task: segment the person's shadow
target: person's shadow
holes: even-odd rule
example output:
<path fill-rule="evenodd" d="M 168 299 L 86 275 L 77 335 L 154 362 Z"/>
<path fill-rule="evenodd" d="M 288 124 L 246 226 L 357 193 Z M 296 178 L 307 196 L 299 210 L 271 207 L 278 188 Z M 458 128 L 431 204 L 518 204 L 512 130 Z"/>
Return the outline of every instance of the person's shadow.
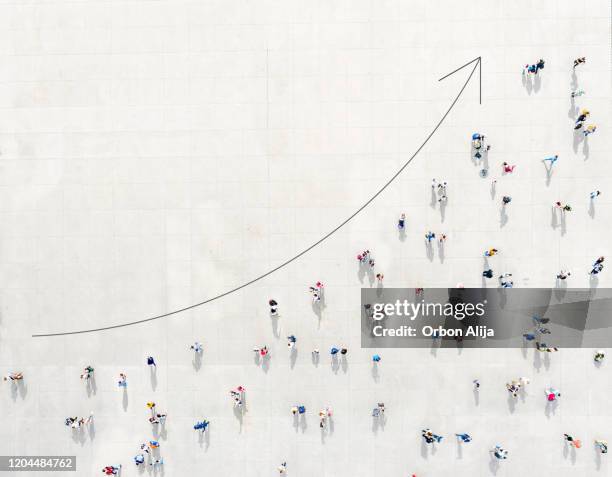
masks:
<path fill-rule="evenodd" d="M 297 349 L 294 345 L 291 349 L 290 356 L 290 368 L 293 369 L 294 369 L 297 359 L 298 353 Z"/>
<path fill-rule="evenodd" d="M 548 187 L 550 184 L 552 176 L 553 169 L 553 165 L 552 162 L 550 166 L 549 167 L 546 163 L 546 161 L 544 161 L 544 164 L 546 172 L 546 186 Z"/>
<path fill-rule="evenodd" d="M 267 373 L 269 369 L 270 363 L 270 355 L 269 353 L 263 356 L 261 356 L 259 351 L 255 352 L 254 351 L 255 357 L 255 364 L 260 367 L 264 373 Z"/>
<path fill-rule="evenodd" d="M 270 317 L 273 334 L 276 338 L 280 338 L 279 321 L 279 315 L 277 314 L 270 314 Z"/>
<path fill-rule="evenodd" d="M 457 436 L 456 440 L 457 446 L 457 459 L 461 460 L 463 457 L 463 445 L 461 439 L 460 440 Z"/>
<path fill-rule="evenodd" d="M 511 413 L 512 415 L 515 411 L 516 405 L 516 398 L 510 393 L 508 393 L 508 397 L 507 402 L 510 414 Z"/>
<path fill-rule="evenodd" d="M 322 313 L 326 306 L 325 299 L 325 294 L 323 289 L 319 289 L 318 294 L 319 292 L 319 300 L 312 300 L 311 307 L 318 319 L 319 325 L 320 328 L 320 324 L 322 317 Z"/>
<path fill-rule="evenodd" d="M 425 439 L 421 439 L 421 449 L 420 447 L 421 457 L 424 459 L 428 459 L 429 455 L 429 451 L 428 444 L 423 440 Z"/>
<path fill-rule="evenodd" d="M 496 458 L 493 452 L 491 452 L 490 460 L 489 465 L 489 469 L 491 473 L 491 474 L 496 475 L 499 469 L 500 464 L 499 463 L 499 459 Z"/>
<path fill-rule="evenodd" d="M 386 420 L 385 416 L 383 412 L 382 412 L 377 416 L 372 416 L 373 421 L 372 422 L 372 431 L 376 434 L 379 430 L 384 431 Z"/>
<path fill-rule="evenodd" d="M 445 251 L 444 242 L 439 240 L 438 243 L 438 252 L 439 258 L 441 263 L 444 263 L 445 257 Z"/>
<path fill-rule="evenodd" d="M 359 262 L 359 266 L 357 274 L 358 280 L 359 278 L 360 283 L 363 283 L 366 275 L 367 273 L 367 266 L 368 265 L 363 262 Z"/>
<path fill-rule="evenodd" d="M 552 206 L 551 211 L 551 226 L 554 230 L 555 229 L 559 226 L 558 225 L 557 208 L 554 206 Z"/>
<path fill-rule="evenodd" d="M 540 74 L 535 74 L 533 89 L 534 93 L 538 93 L 541 88 L 542 81 L 541 78 Z"/>
<path fill-rule="evenodd" d="M 198 443 L 200 447 L 204 447 L 204 450 L 207 451 L 210 445 L 210 438 L 211 424 L 209 423 L 205 431 L 198 431 L 199 434 L 198 439 Z"/>
<path fill-rule="evenodd" d="M 128 397 L 127 388 L 125 387 L 123 387 L 122 400 L 122 406 L 124 411 L 127 411 L 129 399 Z"/>
<path fill-rule="evenodd" d="M 578 151 L 578 147 L 580 144 L 584 139 L 584 135 L 580 129 L 575 129 L 573 132 L 573 150 L 576 154 Z"/>
<path fill-rule="evenodd" d="M 234 405 L 234 410 L 233 408 L 234 415 L 238 421 L 239 423 L 240 429 L 240 433 L 242 432 L 243 424 L 244 412 L 244 408 L 246 404 L 243 402 L 242 406 L 238 406 Z"/>
<path fill-rule="evenodd" d="M 584 138 L 583 143 L 583 150 L 584 160 L 588 160 L 590 152 L 588 136 L 584 137 L 584 133 L 583 135 Z"/>
<path fill-rule="evenodd" d="M 595 208 L 594 199 L 591 199 L 589 205 L 588 214 L 593 220 L 595 217 Z"/>
<path fill-rule="evenodd" d="M 201 367 L 202 363 L 202 353 L 200 352 L 195 352 L 194 350 L 194 357 L 192 361 L 192 363 L 194 370 L 198 371 Z"/>
<path fill-rule="evenodd" d="M 373 267 L 369 265 L 368 267 L 367 274 L 370 287 L 372 286 L 375 280 L 375 275 L 373 269 Z"/>
<path fill-rule="evenodd" d="M 150 376 L 151 384 L 153 391 L 155 391 L 157 387 L 157 370 L 156 366 L 150 366 Z"/>
<path fill-rule="evenodd" d="M 85 437 L 84 429 L 81 427 L 77 428 L 73 428 L 71 429 L 72 433 L 72 438 L 74 442 L 79 444 L 83 446 L 86 440 L 86 435 Z"/>
<path fill-rule="evenodd" d="M 432 241 L 425 239 L 426 253 L 426 255 L 429 261 L 432 262 L 434 257 L 434 253 L 433 248 Z"/>
<path fill-rule="evenodd" d="M 90 395 L 95 395 L 97 391 L 97 386 L 96 381 L 95 374 L 92 373 L 89 379 L 87 379 L 86 389 L 87 391 L 88 397 L 92 396 Z"/>
<path fill-rule="evenodd" d="M 595 450 L 595 465 L 597 470 L 599 471 L 601 468 L 601 453 L 599 449 L 597 447 Z"/>
<path fill-rule="evenodd" d="M 437 358 L 437 354 L 438 350 L 441 346 L 441 339 L 439 338 L 432 338 L 431 342 L 430 353 L 432 355 Z"/>
<path fill-rule="evenodd" d="M 28 390 L 27 385 L 22 379 L 20 380 L 10 382 L 11 386 L 11 397 L 15 402 L 19 395 L 23 401 L 27 395 Z"/>
<path fill-rule="evenodd" d="M 528 94 L 531 95 L 532 91 L 533 91 L 533 85 L 531 77 L 531 74 L 524 71 L 522 75 L 522 83 Z"/>
<path fill-rule="evenodd" d="M 340 367 L 339 361 L 337 355 L 338 354 L 333 354 L 331 358 L 331 368 L 335 375 L 336 374 L 337 374 Z"/>
<path fill-rule="evenodd" d="M 533 366 L 536 371 L 539 372 L 542 367 L 542 362 L 541 353 L 536 347 L 534 350 L 534 357 Z"/>
<path fill-rule="evenodd" d="M 377 382 L 379 381 L 379 370 L 378 363 L 375 361 L 373 361 L 372 369 L 371 370 L 371 374 L 374 381 Z"/>
<path fill-rule="evenodd" d="M 168 436 L 167 428 L 166 427 L 166 423 L 165 418 L 159 425 L 159 435 L 161 439 L 166 440 L 167 440 Z"/>
<path fill-rule="evenodd" d="M 89 438 L 92 442 L 95 438 L 96 433 L 95 426 L 95 420 L 92 419 L 88 425 L 87 424 L 87 429 L 89 437 Z"/>
<path fill-rule="evenodd" d="M 579 112 L 579 108 L 575 103 L 575 97 L 574 97 L 570 95 L 570 107 L 568 111 L 568 117 L 574 120 L 574 122 L 577 117 Z"/>
<path fill-rule="evenodd" d="M 508 216 L 506 210 L 506 205 L 502 205 L 500 209 L 500 227 L 502 228 L 507 224 L 508 220 Z"/>
<path fill-rule="evenodd" d="M 560 231 L 562 236 L 565 235 L 566 231 L 566 212 L 562 210 L 561 212 L 560 219 Z"/>
<path fill-rule="evenodd" d="M 444 199 L 439 202 L 439 207 L 441 219 L 441 223 L 444 223 L 446 211 L 447 203 L 448 199 Z"/>
<path fill-rule="evenodd" d="M 557 407 L 558 407 L 558 402 L 556 399 L 553 401 L 546 401 L 545 412 L 545 414 L 547 418 L 551 418 L 551 416 L 555 415 Z"/>
<path fill-rule="evenodd" d="M 430 203 L 430 207 L 435 209 L 436 205 L 436 204 L 438 201 L 437 195 L 435 187 L 432 186 L 431 190 Z"/>
<path fill-rule="evenodd" d="M 406 240 L 407 234 L 406 236 L 405 225 L 403 228 L 399 228 L 398 226 L 398 236 L 400 241 L 403 242 Z"/>

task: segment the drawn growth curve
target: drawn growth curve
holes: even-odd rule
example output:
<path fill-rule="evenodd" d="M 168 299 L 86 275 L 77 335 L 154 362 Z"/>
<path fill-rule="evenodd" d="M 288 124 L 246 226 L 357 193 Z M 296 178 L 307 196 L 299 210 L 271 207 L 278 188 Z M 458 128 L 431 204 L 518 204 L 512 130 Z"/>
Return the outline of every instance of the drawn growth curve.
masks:
<path fill-rule="evenodd" d="M 441 81 L 468 66 L 474 65 L 468 77 L 444 114 L 433 129 L 426 137 L 422 143 L 411 156 L 391 177 L 386 183 L 369 198 L 366 202 L 347 218 L 325 235 L 302 251 L 270 270 L 234 288 L 200 302 L 162 314 L 134 321 L 97 328 L 31 335 L 35 338 L 60 336 L 90 333 L 108 330 L 141 324 L 175 315 L 204 305 L 232 294 L 257 282 L 288 265 L 307 253 L 329 238 L 348 223 L 360 213 L 394 182 L 396 178 L 400 175 L 426 145 L 446 119 L 464 92 L 477 68 L 479 68 L 479 98 L 481 103 L 482 82 L 481 57 L 477 57 L 438 80 Z"/>

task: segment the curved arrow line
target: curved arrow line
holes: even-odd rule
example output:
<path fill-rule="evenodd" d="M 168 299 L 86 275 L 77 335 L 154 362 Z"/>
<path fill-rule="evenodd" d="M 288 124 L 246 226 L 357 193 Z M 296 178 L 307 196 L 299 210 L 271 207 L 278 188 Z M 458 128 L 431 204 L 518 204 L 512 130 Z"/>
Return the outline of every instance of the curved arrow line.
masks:
<path fill-rule="evenodd" d="M 463 93 L 473 75 L 481 60 L 479 57 L 464 66 L 476 61 L 475 65 L 461 89 L 445 113 L 435 127 L 409 159 L 402 166 L 378 191 L 350 216 L 320 239 L 293 257 L 287 260 L 276 267 L 261 275 L 230 290 L 198 303 L 163 314 L 131 322 L 92 329 L 44 334 L 33 334 L 32 337 L 47 337 L 88 333 L 113 329 L 135 325 L 163 318 L 196 308 L 234 293 L 268 276 L 296 260 L 326 240 L 350 221 L 362 211 L 382 193 L 403 171 L 412 161 L 424 147 L 442 124 L 453 108 Z"/>

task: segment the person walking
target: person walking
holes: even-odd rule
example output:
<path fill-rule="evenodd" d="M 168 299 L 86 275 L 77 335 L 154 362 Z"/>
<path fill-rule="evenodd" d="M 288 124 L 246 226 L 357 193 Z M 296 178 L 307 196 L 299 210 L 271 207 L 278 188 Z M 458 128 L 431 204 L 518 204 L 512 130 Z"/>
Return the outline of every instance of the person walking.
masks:
<path fill-rule="evenodd" d="M 94 368 L 92 366 L 88 365 L 88 366 L 84 368 L 84 372 L 80 375 L 80 378 L 87 381 L 88 380 L 92 377 L 94 372 Z"/>
<path fill-rule="evenodd" d="M 550 164 L 551 169 L 552 167 L 559 157 L 558 155 L 554 155 L 543 159 L 543 163 L 544 162 L 548 161 Z"/>
<path fill-rule="evenodd" d="M 443 437 L 434 433 L 429 429 L 425 429 L 420 432 L 422 432 L 422 436 L 427 444 L 431 444 L 435 442 L 439 443 L 442 441 Z"/>
<path fill-rule="evenodd" d="M 582 128 L 583 125 L 590 113 L 587 109 L 583 109 L 580 113 L 575 122 L 574 130 L 578 130 Z"/>
<path fill-rule="evenodd" d="M 201 421 L 196 421 L 196 422 L 193 427 L 195 431 L 196 430 L 201 431 L 202 433 L 206 432 L 207 428 L 208 427 L 210 423 L 208 420 L 204 419 Z"/>
<path fill-rule="evenodd" d="M 496 458 L 500 460 L 504 460 L 507 459 L 508 453 L 508 451 L 504 449 L 499 445 L 496 445 L 491 451 Z"/>
<path fill-rule="evenodd" d="M 559 280 L 566 280 L 570 275 L 571 277 L 571 273 L 570 271 L 566 271 L 562 270 L 557 274 L 556 278 Z"/>
<path fill-rule="evenodd" d="M 551 402 L 555 401 L 559 398 L 561 397 L 561 393 L 556 389 L 551 387 L 548 387 L 545 391 L 546 397 L 549 402 Z"/>
<path fill-rule="evenodd" d="M 21 372 L 12 372 L 3 377 L 4 382 L 5 381 L 18 381 L 23 380 L 23 373 Z"/>
<path fill-rule="evenodd" d="M 586 57 L 580 57 L 574 60 L 573 68 L 575 69 L 578 66 L 584 64 L 586 61 Z"/>
<path fill-rule="evenodd" d="M 398 221 L 398 229 L 400 230 L 404 230 L 405 228 L 405 217 L 406 219 L 405 213 L 402 213 Z"/>
<path fill-rule="evenodd" d="M 121 467 L 121 463 L 117 466 L 111 465 L 112 466 L 107 466 L 102 469 L 102 472 L 106 475 L 118 475 L 120 471 Z"/>
<path fill-rule="evenodd" d="M 512 278 L 511 280 L 512 274 L 510 273 L 506 273 L 499 276 L 500 286 L 503 288 L 511 288 L 513 287 L 513 283 Z"/>
<path fill-rule="evenodd" d="M 196 353 L 202 353 L 203 351 L 203 347 L 201 343 L 197 341 L 194 344 L 190 345 L 190 349 L 194 351 Z"/>
<path fill-rule="evenodd" d="M 569 445 L 577 449 L 581 448 L 582 444 L 580 440 L 574 438 L 570 435 L 566 434 L 564 434 L 564 440 L 569 443 Z"/>
<path fill-rule="evenodd" d="M 603 270 L 604 266 L 603 264 L 604 260 L 604 259 L 603 255 L 597 259 L 593 265 L 590 273 L 591 275 L 595 275 L 599 273 Z"/>
<path fill-rule="evenodd" d="M 608 451 L 608 445 L 607 441 L 603 440 L 595 440 L 594 443 L 595 443 L 595 447 L 601 452 L 599 453 L 606 454 Z"/>

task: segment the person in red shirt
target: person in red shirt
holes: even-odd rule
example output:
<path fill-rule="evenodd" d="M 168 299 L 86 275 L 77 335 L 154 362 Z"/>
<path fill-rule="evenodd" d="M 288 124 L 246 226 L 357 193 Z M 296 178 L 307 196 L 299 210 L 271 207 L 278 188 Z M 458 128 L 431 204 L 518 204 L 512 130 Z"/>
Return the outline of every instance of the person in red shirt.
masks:
<path fill-rule="evenodd" d="M 121 467 L 121 463 L 118 467 L 112 466 L 107 466 L 101 470 L 106 475 L 118 475 L 119 472 Z"/>

